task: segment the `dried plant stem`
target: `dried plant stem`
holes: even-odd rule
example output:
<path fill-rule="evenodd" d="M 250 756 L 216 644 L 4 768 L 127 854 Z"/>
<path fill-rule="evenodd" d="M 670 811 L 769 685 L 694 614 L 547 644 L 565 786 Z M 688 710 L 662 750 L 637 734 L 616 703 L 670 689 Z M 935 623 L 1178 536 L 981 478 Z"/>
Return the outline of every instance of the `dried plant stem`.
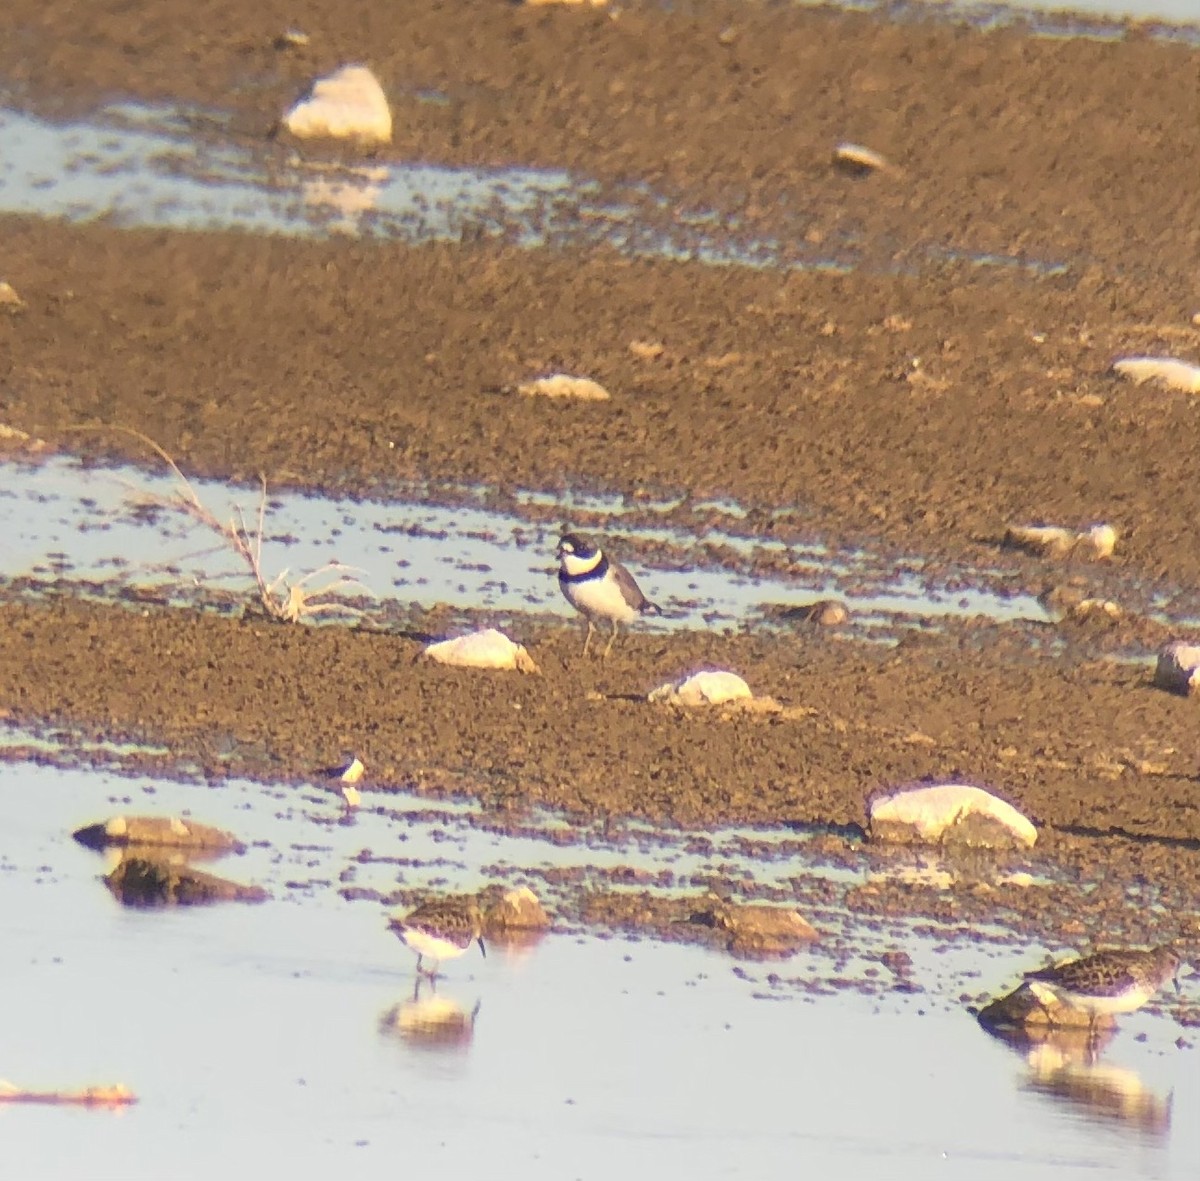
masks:
<path fill-rule="evenodd" d="M 221 521 L 201 499 L 172 456 L 152 438 L 131 427 L 98 425 L 69 428 L 84 431 L 117 432 L 136 439 L 151 450 L 171 471 L 178 483 L 173 495 L 142 494 L 142 502 L 151 506 L 180 512 L 221 538 L 223 542 L 241 561 L 254 581 L 260 603 L 269 617 L 286 622 L 298 622 L 307 617 L 334 612 L 361 615 L 358 609 L 341 602 L 315 603 L 312 599 L 349 587 L 367 590 L 353 575 L 356 569 L 332 562 L 289 583 L 287 568 L 269 582 L 263 572 L 262 556 L 267 498 L 267 479 L 260 474 L 260 495 L 256 527 L 253 531 L 247 526 L 242 509 L 237 505 L 228 522 Z M 305 583 L 332 570 L 340 573 L 333 581 L 313 591 L 305 590 Z"/>

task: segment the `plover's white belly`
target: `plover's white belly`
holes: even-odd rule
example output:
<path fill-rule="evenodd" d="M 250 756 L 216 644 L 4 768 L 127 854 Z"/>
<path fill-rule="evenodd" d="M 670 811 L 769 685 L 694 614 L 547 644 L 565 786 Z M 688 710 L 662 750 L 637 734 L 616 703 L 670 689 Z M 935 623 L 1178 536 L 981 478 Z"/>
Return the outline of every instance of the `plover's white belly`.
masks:
<path fill-rule="evenodd" d="M 625 599 L 619 586 L 612 579 L 600 579 L 594 581 L 560 582 L 564 595 L 575 608 L 591 618 L 609 620 L 626 624 L 638 617 L 638 612 Z"/>

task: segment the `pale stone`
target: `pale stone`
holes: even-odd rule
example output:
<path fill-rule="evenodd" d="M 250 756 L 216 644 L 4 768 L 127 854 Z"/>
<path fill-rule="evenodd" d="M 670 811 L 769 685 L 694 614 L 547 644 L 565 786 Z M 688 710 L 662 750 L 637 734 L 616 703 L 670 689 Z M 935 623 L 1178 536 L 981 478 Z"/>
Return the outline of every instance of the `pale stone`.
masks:
<path fill-rule="evenodd" d="M 1006 527 L 1003 542 L 1006 546 L 1042 556 L 1061 558 L 1073 556 L 1101 559 L 1112 556 L 1118 536 L 1117 531 L 1111 525 L 1101 523 L 1081 532 L 1058 526 L 1026 526 L 1010 525 Z"/>
<path fill-rule="evenodd" d="M 326 138 L 352 140 L 364 145 L 387 143 L 392 139 L 392 118 L 387 98 L 379 82 L 367 67 L 359 65 L 347 65 L 314 82 L 310 93 L 294 105 L 284 116 L 283 124 L 289 132 L 299 138 Z"/>
<path fill-rule="evenodd" d="M 832 154 L 834 164 L 843 170 L 858 174 L 864 174 L 876 171 L 888 173 L 897 172 L 896 168 L 880 153 L 862 145 L 850 142 L 843 142 L 836 145 Z"/>
<path fill-rule="evenodd" d="M 6 281 L 0 281 L 0 307 L 6 311 L 12 313 L 23 310 L 25 306 L 24 302 L 14 288 Z"/>
<path fill-rule="evenodd" d="M 1200 393 L 1200 366 L 1170 358 L 1134 357 L 1119 359 L 1112 364 L 1113 371 L 1137 384 L 1152 381 L 1166 388 L 1191 393 Z"/>
<path fill-rule="evenodd" d="M 665 351 L 665 347 L 661 341 L 632 340 L 628 347 L 631 354 L 639 360 L 654 360 L 662 356 Z"/>
<path fill-rule="evenodd" d="M 1200 682 L 1200 646 L 1180 641 L 1174 641 L 1164 646 L 1158 654 L 1154 678 L 1155 685 L 1173 692 L 1189 695 L 1195 692 Z"/>
<path fill-rule="evenodd" d="M 705 670 L 676 682 L 667 683 L 652 691 L 647 698 L 651 702 L 694 707 L 721 704 L 752 699 L 753 695 L 747 683 L 735 673 L 724 670 Z"/>
<path fill-rule="evenodd" d="M 1101 559 L 1110 557 L 1114 551 L 1118 535 L 1116 529 L 1106 524 L 1097 524 L 1079 535 L 1077 542 L 1077 548 L 1086 549 L 1090 548 L 1092 556 Z"/>
<path fill-rule="evenodd" d="M 518 393 L 524 396 L 538 396 L 558 399 L 567 398 L 585 401 L 596 401 L 609 400 L 611 395 L 603 386 L 591 379 L 563 374 L 555 374 L 550 376 L 519 384 L 517 388 Z"/>
<path fill-rule="evenodd" d="M 835 627 L 847 622 L 850 617 L 849 607 L 837 600 L 825 599 L 805 604 L 792 606 L 783 606 L 767 605 L 764 609 L 781 621 L 803 623 L 823 627 Z"/>
<path fill-rule="evenodd" d="M 1067 617 L 1076 621 L 1081 621 L 1097 618 L 1103 618 L 1116 621 L 1122 618 L 1123 612 L 1120 605 L 1110 600 L 1091 598 L 1086 598 L 1070 606 L 1066 612 Z"/>
<path fill-rule="evenodd" d="M 221 829 L 176 817 L 155 817 L 117 816 L 106 822 L 85 826 L 73 832 L 74 839 L 91 848 L 101 849 L 111 845 L 140 846 L 159 846 L 188 849 L 238 850 L 242 847 L 236 837 Z"/>
<path fill-rule="evenodd" d="M 515 670 L 527 673 L 536 673 L 540 671 L 524 646 L 515 643 L 497 629 L 486 629 L 452 639 L 431 644 L 422 651 L 422 657 L 444 665 L 485 669 Z"/>
<path fill-rule="evenodd" d="M 688 921 L 726 932 L 728 950 L 735 955 L 752 958 L 773 958 L 791 955 L 803 945 L 820 938 L 818 931 L 793 908 L 755 903 L 740 903 L 710 896 L 694 909 Z"/>
<path fill-rule="evenodd" d="M 983 789 L 971 785 L 943 784 L 902 790 L 873 800 L 869 809 L 871 835 L 873 839 L 900 842 L 937 843 L 947 841 L 986 846 L 1034 845 L 1038 832 L 1031 822 L 1011 805 Z"/>
<path fill-rule="evenodd" d="M 0 448 L 36 453 L 42 452 L 48 449 L 48 444 L 44 439 L 36 438 L 21 430 L 0 423 Z"/>
<path fill-rule="evenodd" d="M 484 910 L 483 925 L 485 932 L 491 934 L 516 930 L 542 930 L 550 926 L 550 919 L 536 894 L 527 886 L 519 886 L 507 891 Z"/>

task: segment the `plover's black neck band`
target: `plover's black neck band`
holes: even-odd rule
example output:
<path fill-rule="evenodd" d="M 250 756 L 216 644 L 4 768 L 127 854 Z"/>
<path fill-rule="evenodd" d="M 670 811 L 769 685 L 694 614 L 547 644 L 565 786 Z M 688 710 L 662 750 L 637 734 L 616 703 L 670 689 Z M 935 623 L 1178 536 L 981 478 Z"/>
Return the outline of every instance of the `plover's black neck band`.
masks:
<path fill-rule="evenodd" d="M 576 573 L 570 573 L 560 568 L 558 577 L 561 584 L 577 584 L 605 577 L 609 569 L 608 559 L 601 553 L 596 564 L 586 570 Z"/>

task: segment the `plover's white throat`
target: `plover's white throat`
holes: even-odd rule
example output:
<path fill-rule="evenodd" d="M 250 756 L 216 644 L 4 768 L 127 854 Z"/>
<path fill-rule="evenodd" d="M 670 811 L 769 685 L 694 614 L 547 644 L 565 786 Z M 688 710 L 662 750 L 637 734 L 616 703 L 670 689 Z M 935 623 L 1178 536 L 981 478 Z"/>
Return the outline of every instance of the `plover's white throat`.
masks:
<path fill-rule="evenodd" d="M 404 916 L 390 918 L 388 926 L 417 956 L 417 972 L 435 978 L 440 962 L 461 956 L 475 941 L 486 958 L 486 949 L 482 935 L 482 919 L 477 900 L 473 895 L 444 897 L 425 902 Z M 433 961 L 432 969 L 423 968 L 425 957 Z"/>
<path fill-rule="evenodd" d="M 1127 949 L 1104 949 L 1092 955 L 1058 964 L 1027 974 L 1026 981 L 1030 990 L 1043 1006 L 1063 1005 L 1088 1014 L 1093 1022 L 1102 1017 L 1131 1012 L 1141 1007 L 1169 980 L 1174 979 L 1178 991 L 1178 971 L 1183 961 L 1182 956 L 1175 948 L 1166 945 L 1147 950 Z"/>
<path fill-rule="evenodd" d="M 559 560 L 558 582 L 563 594 L 575 609 L 585 616 L 588 625 L 583 654 L 588 654 L 596 622 L 604 620 L 612 624 L 612 632 L 602 655 L 606 658 L 614 645 L 620 624 L 627 624 L 644 614 L 661 614 L 660 608 L 647 599 L 630 573 L 620 564 L 606 557 L 601 548 L 578 534 L 566 533 L 559 541 L 556 553 Z"/>

